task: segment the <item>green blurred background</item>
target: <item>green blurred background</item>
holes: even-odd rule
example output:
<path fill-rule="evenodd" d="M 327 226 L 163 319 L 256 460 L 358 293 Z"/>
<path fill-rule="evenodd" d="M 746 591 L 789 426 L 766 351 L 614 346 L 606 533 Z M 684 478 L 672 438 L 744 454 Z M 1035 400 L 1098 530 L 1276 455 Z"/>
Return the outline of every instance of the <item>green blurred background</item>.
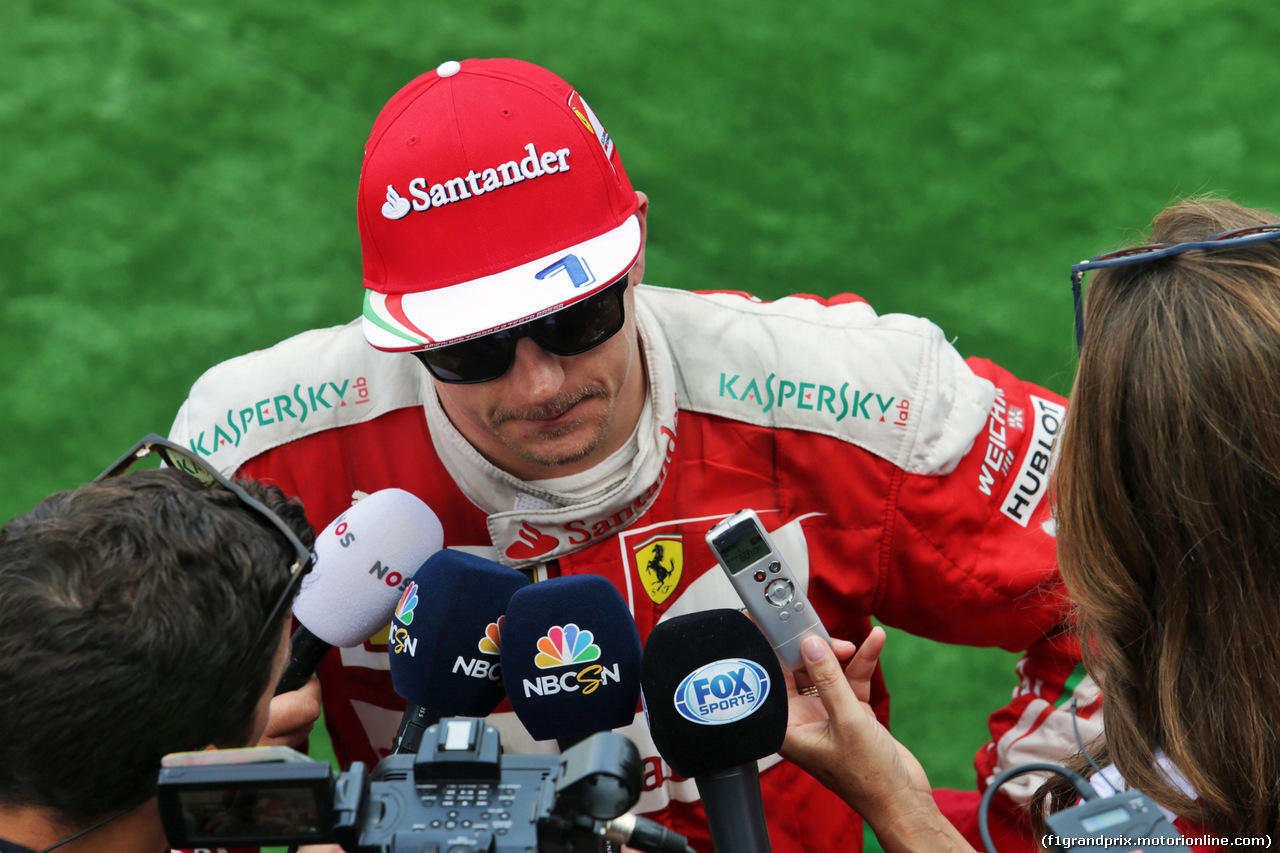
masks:
<path fill-rule="evenodd" d="M 5 0 L 0 11 L 0 383 L 8 402 L 0 407 L 0 520 L 25 510 L 45 494 L 86 481 L 145 431 L 166 432 L 188 387 L 208 365 L 310 328 L 345 322 L 361 308 L 360 259 L 353 204 L 363 143 L 379 106 L 406 81 L 448 59 L 506 54 L 546 65 L 577 85 L 616 139 L 633 182 L 651 198 L 646 280 L 663 286 L 746 289 L 767 298 L 794 292 L 858 292 L 883 312 L 910 312 L 938 321 L 964 354 L 989 356 L 1020 375 L 1065 393 L 1073 370 L 1068 265 L 1137 235 L 1154 213 L 1175 196 L 1214 191 L 1253 206 L 1280 207 L 1280 163 L 1267 151 L 1278 136 L 1280 6 L 1206 0 L 1066 0 L 1057 3 L 830 0 L 583 2 L 332 0 Z M 887 653 L 897 735 L 919 754 L 936 785 L 972 786 L 971 755 L 984 738 L 984 714 L 1008 699 L 1013 657 L 1004 652 L 947 649 L 894 634 Z"/>

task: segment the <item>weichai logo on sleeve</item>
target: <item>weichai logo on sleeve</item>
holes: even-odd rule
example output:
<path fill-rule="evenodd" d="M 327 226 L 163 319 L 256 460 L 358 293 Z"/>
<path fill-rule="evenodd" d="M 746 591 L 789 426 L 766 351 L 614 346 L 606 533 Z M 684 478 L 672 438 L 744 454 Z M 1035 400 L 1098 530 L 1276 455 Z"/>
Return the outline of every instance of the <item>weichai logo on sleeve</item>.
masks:
<path fill-rule="evenodd" d="M 1020 526 L 1026 527 L 1048 491 L 1048 483 L 1054 459 L 1053 453 L 1066 413 L 1065 407 L 1049 400 L 1034 396 L 1030 396 L 1032 422 L 1030 439 L 1026 443 L 1026 451 L 1021 465 L 1001 503 L 1001 512 Z"/>
<path fill-rule="evenodd" d="M 592 631 L 580 629 L 574 622 L 561 626 L 553 626 L 538 642 L 534 664 L 544 670 L 564 668 L 600 660 L 603 650 L 595 643 Z M 589 695 L 599 688 L 621 680 L 620 665 L 616 662 L 610 666 L 600 663 L 592 663 L 578 670 L 539 676 L 532 680 L 522 678 L 525 697 L 553 695 L 562 692 L 581 691 L 583 695 Z"/>

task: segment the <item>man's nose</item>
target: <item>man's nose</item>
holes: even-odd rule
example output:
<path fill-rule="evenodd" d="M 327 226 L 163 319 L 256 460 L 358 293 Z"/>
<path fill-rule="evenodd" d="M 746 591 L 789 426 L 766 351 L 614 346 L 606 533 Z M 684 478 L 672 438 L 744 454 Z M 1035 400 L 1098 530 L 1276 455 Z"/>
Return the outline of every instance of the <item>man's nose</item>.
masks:
<path fill-rule="evenodd" d="M 540 347 L 532 338 L 525 336 L 517 341 L 514 359 L 507 376 L 525 402 L 536 403 L 554 398 L 561 390 L 565 380 L 562 358 Z"/>

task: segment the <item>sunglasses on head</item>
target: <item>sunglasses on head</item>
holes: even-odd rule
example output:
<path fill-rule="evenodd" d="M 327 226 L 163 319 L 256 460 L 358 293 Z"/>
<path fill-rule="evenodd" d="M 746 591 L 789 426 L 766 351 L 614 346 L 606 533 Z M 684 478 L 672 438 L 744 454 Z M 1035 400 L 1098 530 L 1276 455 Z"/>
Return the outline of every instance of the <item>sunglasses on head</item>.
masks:
<path fill-rule="evenodd" d="M 1084 273 L 1090 270 L 1138 264 L 1158 260 L 1194 250 L 1209 251 L 1218 251 L 1261 242 L 1280 240 L 1280 222 L 1243 228 L 1224 232 L 1202 240 L 1175 244 L 1153 244 L 1118 250 L 1072 265 L 1072 281 L 1077 349 L 1078 354 L 1083 340 L 1083 309 L 1082 282 Z"/>
<path fill-rule="evenodd" d="M 152 434 L 145 437 L 92 481 L 97 483 L 125 473 L 136 463 L 154 453 L 168 466 L 189 474 L 207 487 L 220 487 L 232 493 L 243 506 L 258 516 L 282 535 L 294 551 L 294 560 L 288 568 L 290 575 L 289 582 L 272 608 L 259 634 L 240 665 L 241 670 L 267 652 L 266 646 L 273 637 L 302 579 L 313 568 L 314 556 L 284 521 L 265 505 L 200 458 L 197 453 L 158 435 Z"/>
<path fill-rule="evenodd" d="M 558 356 L 572 356 L 582 354 L 605 342 L 621 329 L 625 321 L 624 296 L 628 273 L 624 272 L 619 279 L 592 295 L 555 312 L 506 329 L 457 343 L 413 352 L 435 379 L 448 384 L 473 384 L 491 381 L 504 375 L 513 363 L 519 338 L 529 337 L 544 350 Z"/>

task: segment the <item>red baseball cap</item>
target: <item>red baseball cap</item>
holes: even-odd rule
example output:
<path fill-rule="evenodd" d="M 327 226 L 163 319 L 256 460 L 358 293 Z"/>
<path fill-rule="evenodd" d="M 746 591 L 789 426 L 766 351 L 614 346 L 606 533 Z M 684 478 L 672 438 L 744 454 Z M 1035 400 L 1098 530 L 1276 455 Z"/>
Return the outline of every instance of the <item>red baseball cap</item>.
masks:
<path fill-rule="evenodd" d="M 618 279 L 638 258 L 641 240 L 636 196 L 610 136 L 581 96 L 562 79 L 537 65 L 510 59 L 450 61 L 410 82 L 387 103 L 377 117 L 366 146 L 357 199 L 365 292 L 363 329 L 369 343 L 382 351 L 426 350 L 486 334 L 559 309 L 587 297 Z"/>

